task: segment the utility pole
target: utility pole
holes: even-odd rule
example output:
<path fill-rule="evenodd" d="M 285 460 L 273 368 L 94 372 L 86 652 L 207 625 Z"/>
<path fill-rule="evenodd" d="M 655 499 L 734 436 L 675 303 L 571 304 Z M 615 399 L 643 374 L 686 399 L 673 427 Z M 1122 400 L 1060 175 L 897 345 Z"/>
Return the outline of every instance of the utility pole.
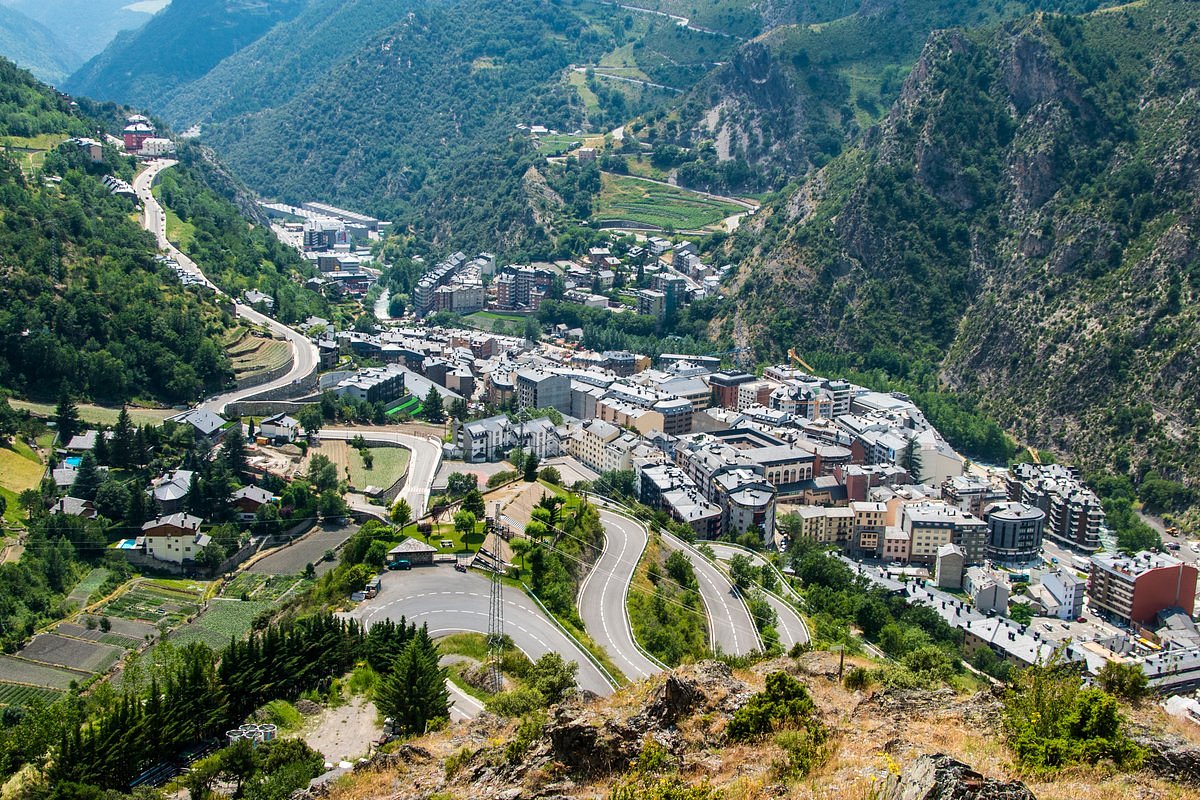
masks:
<path fill-rule="evenodd" d="M 489 681 L 493 692 L 499 692 L 503 689 L 501 666 L 504 641 L 504 630 L 501 565 L 493 563 L 491 571 L 490 598 L 488 633 L 488 655 Z M 493 528 L 499 520 L 488 520 Z M 493 558 L 499 562 L 498 552 Z"/>

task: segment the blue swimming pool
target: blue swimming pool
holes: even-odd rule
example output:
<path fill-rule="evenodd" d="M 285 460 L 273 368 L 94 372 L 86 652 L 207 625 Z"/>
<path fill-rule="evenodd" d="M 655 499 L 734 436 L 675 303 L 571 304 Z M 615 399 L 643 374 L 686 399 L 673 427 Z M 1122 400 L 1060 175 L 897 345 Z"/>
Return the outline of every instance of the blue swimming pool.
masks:
<path fill-rule="evenodd" d="M 116 547 L 119 549 L 136 549 L 136 539 L 124 539 L 117 543 Z"/>
<path fill-rule="evenodd" d="M 81 462 L 81 457 L 75 456 L 64 458 L 65 463 L 69 466 L 74 468 L 78 468 Z"/>

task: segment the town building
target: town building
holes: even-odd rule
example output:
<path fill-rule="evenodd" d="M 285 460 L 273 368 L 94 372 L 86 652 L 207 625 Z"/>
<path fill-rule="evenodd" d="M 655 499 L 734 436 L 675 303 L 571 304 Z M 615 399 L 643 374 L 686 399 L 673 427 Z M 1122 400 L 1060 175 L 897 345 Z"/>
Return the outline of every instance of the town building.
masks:
<path fill-rule="evenodd" d="M 277 444 L 294 442 L 298 436 L 300 427 L 298 421 L 284 413 L 280 413 L 262 419 L 259 426 L 258 436 L 265 440 L 272 441 Z"/>
<path fill-rule="evenodd" d="M 1142 551 L 1132 556 L 1109 553 L 1103 553 L 1092 556 L 1086 595 L 1092 610 L 1124 624 L 1151 625 L 1158 613 L 1169 608 L 1179 607 L 1190 613 L 1194 609 L 1197 579 L 1197 568 L 1173 556 Z"/>
<path fill-rule="evenodd" d="M 182 511 L 186 500 L 189 495 L 194 472 L 186 470 L 174 470 L 164 474 L 153 482 L 151 491 L 154 503 L 159 513 L 163 515 L 170 515 Z"/>
<path fill-rule="evenodd" d="M 268 491 L 256 486 L 246 486 L 235 491 L 230 497 L 230 506 L 234 511 L 239 522 L 253 522 L 256 518 L 257 513 L 261 507 L 271 502 L 276 498 Z"/>
<path fill-rule="evenodd" d="M 988 529 L 986 552 L 988 558 L 1007 563 L 1025 563 L 1040 560 L 1045 513 L 1040 508 L 1017 502 L 1001 502 L 988 506 L 984 516 Z"/>
<path fill-rule="evenodd" d="M 145 553 L 156 560 L 180 564 L 189 561 L 194 561 L 200 553 L 211 541 L 209 536 L 200 532 L 202 519 L 186 513 L 174 513 L 169 515 L 161 515 L 143 524 L 141 531 Z"/>
<path fill-rule="evenodd" d="M 962 589 L 965 566 L 965 557 L 961 548 L 953 544 L 945 544 L 939 547 L 935 562 L 934 581 L 937 587 L 944 589 L 957 590 Z"/>
<path fill-rule="evenodd" d="M 987 526 L 983 521 L 954 507 L 939 503 L 922 502 L 902 506 L 900 516 L 901 526 L 911 537 L 912 545 L 911 560 L 917 564 L 933 565 L 938 549 L 948 543 L 956 544 L 961 548 L 968 564 L 978 564 L 984 560 Z"/>
<path fill-rule="evenodd" d="M 667 463 L 644 466 L 640 472 L 640 501 L 652 508 L 666 510 L 672 518 L 689 526 L 698 537 L 708 539 L 716 538 L 721 534 L 722 509 L 707 500 L 694 482 L 675 465 Z"/>
<path fill-rule="evenodd" d="M 336 396 L 353 399 L 361 402 L 386 404 L 405 395 L 405 370 L 395 365 L 389 365 L 384 367 L 373 367 L 360 370 L 353 375 L 338 382 L 332 390 Z"/>

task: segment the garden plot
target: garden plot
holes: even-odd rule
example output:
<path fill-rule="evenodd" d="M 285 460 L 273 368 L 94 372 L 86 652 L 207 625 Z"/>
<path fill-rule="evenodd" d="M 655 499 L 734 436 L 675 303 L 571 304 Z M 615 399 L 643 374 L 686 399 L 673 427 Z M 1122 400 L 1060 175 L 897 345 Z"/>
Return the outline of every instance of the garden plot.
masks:
<path fill-rule="evenodd" d="M 179 626 L 197 613 L 200 607 L 200 592 L 190 592 L 171 588 L 152 583 L 144 583 L 136 586 L 108 603 L 102 612 L 109 617 L 119 617 L 158 625 L 165 624 L 171 628 Z"/>
<path fill-rule="evenodd" d="M 86 674 L 58 668 L 5 655 L 0 655 L 0 682 L 24 684 L 62 690 L 70 688 L 71 684 L 86 678 Z"/>
<path fill-rule="evenodd" d="M 41 687 L 36 687 L 10 683 L 0 683 L 0 707 L 15 706 L 24 706 L 38 700 L 47 703 L 51 703 L 61 695 L 60 691 Z"/>
<path fill-rule="evenodd" d="M 259 573 L 241 572 L 221 592 L 222 597 L 240 600 L 275 602 L 287 596 L 306 591 L 311 582 L 304 578 L 287 575 L 275 575 Z"/>
<path fill-rule="evenodd" d="M 145 642 L 142 638 L 123 635 L 110 632 L 105 632 L 98 629 L 90 629 L 74 623 L 63 622 L 56 627 L 55 632 L 63 636 L 118 646 L 125 649 L 137 649 Z"/>
<path fill-rule="evenodd" d="M 234 599 L 216 598 L 211 601 L 207 610 L 191 623 L 172 633 L 167 639 L 174 645 L 179 646 L 200 640 L 215 650 L 219 650 L 229 644 L 231 639 L 241 639 L 250 631 L 254 619 L 261 613 L 270 609 L 273 605 L 268 602 L 242 601 Z"/>
<path fill-rule="evenodd" d="M 106 635 L 115 635 L 136 640 L 140 642 L 144 641 L 146 637 L 157 638 L 159 631 L 155 625 L 119 617 L 109 617 L 110 632 Z M 103 635 L 97 641 L 107 641 Z M 100 617 L 92 617 L 99 624 Z M 80 622 L 86 622 L 85 618 L 81 618 Z M 89 636 L 84 638 L 93 638 Z"/>
<path fill-rule="evenodd" d="M 68 596 L 67 600 L 78 606 L 84 606 L 92 594 L 98 591 L 105 583 L 110 573 L 108 569 L 102 567 L 93 569 L 72 591 Z"/>
<path fill-rule="evenodd" d="M 55 634 L 38 634 L 21 651 L 21 656 L 26 659 L 85 672 L 97 673 L 106 671 L 123 653 L 123 649 L 115 646 L 66 637 Z"/>

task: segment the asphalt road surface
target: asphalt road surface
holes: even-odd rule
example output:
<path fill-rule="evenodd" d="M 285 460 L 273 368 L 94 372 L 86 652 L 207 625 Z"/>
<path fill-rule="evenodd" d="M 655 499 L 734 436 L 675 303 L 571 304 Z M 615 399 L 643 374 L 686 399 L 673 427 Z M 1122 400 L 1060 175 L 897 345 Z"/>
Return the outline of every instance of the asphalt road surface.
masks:
<path fill-rule="evenodd" d="M 316 369 L 319 355 L 316 346 L 304 335 L 234 299 L 238 316 L 254 324 L 267 327 L 275 334 L 284 338 L 290 343 L 292 352 L 292 367 L 289 372 L 273 381 L 246 389 L 238 389 L 212 397 L 199 406 L 217 413 L 222 413 L 228 404 L 273 389 L 292 384 L 309 375 Z M 154 179 L 164 169 L 174 166 L 177 162 L 170 159 L 159 159 L 151 162 L 134 180 L 134 189 L 144 208 L 142 223 L 144 228 L 155 236 L 160 249 L 179 263 L 181 267 L 199 277 L 220 296 L 226 295 L 205 276 L 196 263 L 167 240 L 165 232 L 165 213 L 151 192 Z"/>
<path fill-rule="evenodd" d="M 699 590 L 709 618 L 710 640 L 715 650 L 732 655 L 744 655 L 762 648 L 753 620 L 745 604 L 735 593 L 732 585 L 724 573 L 694 549 L 673 535 L 665 532 L 662 535 L 665 546 L 672 550 L 682 550 L 691 560 L 698 580 Z"/>
<path fill-rule="evenodd" d="M 386 573 L 383 577 L 381 591 L 376 597 L 360 604 L 349 616 L 361 619 L 366 626 L 385 619 L 399 620 L 403 616 L 408 622 L 428 626 L 430 635 L 436 637 L 458 632 L 488 633 L 490 597 L 490 580 L 478 572 L 459 573 L 447 565 Z M 585 654 L 518 589 L 503 586 L 505 630 L 518 648 L 533 661 L 549 652 L 559 652 L 566 660 L 578 663 L 577 683 L 579 687 L 603 695 L 610 695 L 614 689 L 605 676 Z M 456 704 L 462 714 L 471 711 Z"/>
<path fill-rule="evenodd" d="M 782 647 L 787 650 L 797 643 L 803 644 L 808 642 L 810 638 L 807 627 L 798 613 L 790 604 L 771 594 L 764 592 L 763 596 L 775 611 L 778 619 L 777 629 Z M 747 552 L 739 548 L 716 542 L 708 542 L 719 560 L 728 561 L 736 554 L 746 555 L 756 567 L 766 563 L 761 556 Z"/>
<path fill-rule="evenodd" d="M 422 515 L 427 507 L 434 478 L 439 470 L 442 454 L 441 442 L 429 437 L 403 433 L 393 430 L 377 430 L 367 427 L 342 429 L 321 429 L 318 435 L 319 439 L 348 440 L 361 435 L 368 443 L 383 442 L 402 445 L 411 452 L 405 485 L 398 496 L 407 499 L 413 511 L 414 519 Z M 351 507 L 371 513 L 381 513 L 381 507 L 368 505 L 360 509 L 362 495 L 349 495 L 350 500 L 359 500 L 351 503 Z"/>
<path fill-rule="evenodd" d="M 605 548 L 581 586 L 577 603 L 581 617 L 590 636 L 605 650 L 628 679 L 635 681 L 652 675 L 662 669 L 637 649 L 631 630 L 626 600 L 627 590 L 648 539 L 646 529 L 640 524 L 606 509 L 599 509 L 605 533 Z"/>

